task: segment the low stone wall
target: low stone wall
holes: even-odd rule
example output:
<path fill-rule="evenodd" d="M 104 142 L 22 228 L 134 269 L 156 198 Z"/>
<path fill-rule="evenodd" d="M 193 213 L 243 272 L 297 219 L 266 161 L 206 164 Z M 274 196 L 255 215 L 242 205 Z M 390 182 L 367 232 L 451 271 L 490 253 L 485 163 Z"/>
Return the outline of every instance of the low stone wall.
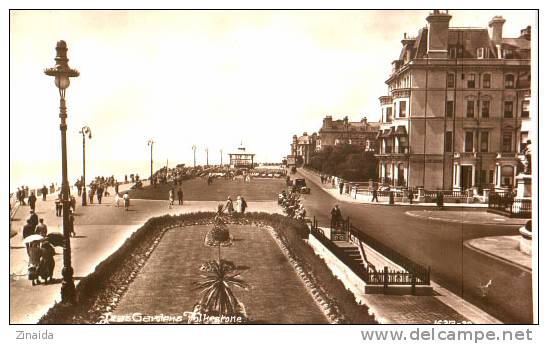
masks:
<path fill-rule="evenodd" d="M 314 236 L 310 235 L 307 242 L 312 248 L 316 254 L 325 260 L 326 264 L 330 269 L 335 277 L 339 278 L 347 289 L 351 290 L 355 297 L 357 302 L 363 304 L 365 303 L 364 293 L 366 285 L 364 281 L 342 262 L 329 250 L 319 241 Z"/>

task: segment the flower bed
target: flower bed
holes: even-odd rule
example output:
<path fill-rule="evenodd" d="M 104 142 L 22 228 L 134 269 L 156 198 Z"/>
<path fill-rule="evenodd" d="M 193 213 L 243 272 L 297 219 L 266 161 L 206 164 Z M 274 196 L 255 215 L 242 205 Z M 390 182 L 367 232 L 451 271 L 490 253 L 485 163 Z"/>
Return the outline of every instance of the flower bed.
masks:
<path fill-rule="evenodd" d="M 132 281 L 161 239 L 166 230 L 177 227 L 195 225 L 206 225 L 213 224 L 214 212 L 209 213 L 195 213 L 173 216 L 168 215 L 150 219 L 129 238 L 114 254 L 98 265 L 94 272 L 82 279 L 76 288 L 78 301 L 76 305 L 55 304 L 38 323 L 45 324 L 78 323 L 99 323 L 112 312 Z M 270 232 L 323 312 L 332 323 L 376 323 L 375 318 L 368 313 L 368 307 L 356 304 L 353 294 L 345 288 L 341 281 L 334 277 L 324 261 L 316 255 L 303 239 L 308 238 L 308 229 L 303 221 L 299 221 L 277 214 L 257 213 L 237 214 L 226 219 L 228 223 L 242 225 L 254 225 L 264 227 Z"/>

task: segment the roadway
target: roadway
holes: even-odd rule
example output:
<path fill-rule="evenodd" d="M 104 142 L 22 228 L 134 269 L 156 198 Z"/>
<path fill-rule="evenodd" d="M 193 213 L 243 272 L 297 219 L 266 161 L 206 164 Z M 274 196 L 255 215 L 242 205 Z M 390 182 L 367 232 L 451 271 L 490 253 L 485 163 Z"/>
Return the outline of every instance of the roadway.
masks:
<path fill-rule="evenodd" d="M 405 213 L 418 208 L 410 206 L 392 206 L 340 202 L 302 174 L 307 180 L 307 184 L 311 189 L 311 193 L 302 197 L 305 208 L 309 217 L 315 216 L 321 225 L 328 225 L 330 220 L 330 209 L 338 203 L 345 218 L 349 216 L 352 223 L 362 231 L 395 249 L 418 263 L 432 267 L 432 280 L 448 289 L 506 323 L 533 323 L 532 282 L 531 271 L 510 264 L 466 247 L 463 243 L 472 238 L 503 235 L 517 235 L 519 226 L 512 224 L 501 225 L 497 224 L 475 224 L 467 221 L 470 208 L 464 209 L 461 218 L 463 222 L 440 221 L 414 217 Z M 421 206 L 421 210 L 428 209 Z"/>

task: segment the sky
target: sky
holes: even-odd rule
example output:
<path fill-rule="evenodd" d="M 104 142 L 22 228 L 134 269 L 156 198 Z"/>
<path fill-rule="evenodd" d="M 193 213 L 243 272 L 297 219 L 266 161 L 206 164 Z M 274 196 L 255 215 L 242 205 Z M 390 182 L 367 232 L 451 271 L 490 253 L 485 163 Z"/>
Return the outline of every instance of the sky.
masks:
<path fill-rule="evenodd" d="M 378 97 L 387 93 L 385 82 L 389 75 L 392 61 L 398 57 L 404 32 L 414 36 L 426 23 L 427 11 L 94 11 L 10 11 L 10 190 L 22 184 L 31 186 L 60 181 L 59 97 L 52 78 L 44 75 L 43 68 L 54 66 L 55 44 L 60 39 L 67 41 L 69 65 L 79 70 L 82 75 L 73 79 L 67 92 L 69 180 L 72 184 L 82 173 L 82 137 L 78 132 L 85 124 L 92 129 L 92 139 L 86 142 L 86 176 L 113 175 L 120 179 L 126 173 L 138 173 L 146 178 L 150 170 L 150 149 L 146 141 L 154 138 L 154 168 L 182 163 L 192 166 L 193 156 L 192 145 L 196 145 L 197 164 L 205 164 L 207 147 L 210 164 L 219 164 L 223 149 L 223 162 L 228 162 L 227 153 L 235 150 L 241 142 L 262 162 L 278 162 L 288 153 L 292 135 L 318 131 L 325 115 L 356 120 L 366 116 L 370 122 L 380 118 Z M 521 28 L 536 24 L 535 11 L 451 11 L 451 26 L 485 27 L 495 14 L 506 18 L 503 37 L 517 37 Z"/>

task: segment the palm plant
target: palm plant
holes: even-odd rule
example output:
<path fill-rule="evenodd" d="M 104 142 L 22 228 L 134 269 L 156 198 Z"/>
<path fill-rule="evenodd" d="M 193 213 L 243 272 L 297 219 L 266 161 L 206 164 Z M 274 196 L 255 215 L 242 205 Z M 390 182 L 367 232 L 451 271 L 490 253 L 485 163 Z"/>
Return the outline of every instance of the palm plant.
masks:
<path fill-rule="evenodd" d="M 222 260 L 212 260 L 203 264 L 199 269 L 206 273 L 201 275 L 202 280 L 195 283 L 196 289 L 200 290 L 201 299 L 200 303 L 207 311 L 216 313 L 219 315 L 234 315 L 243 313 L 242 307 L 230 287 L 236 287 L 247 290 L 251 287 L 246 282 L 238 277 L 244 272 L 236 267 L 233 262 Z"/>

